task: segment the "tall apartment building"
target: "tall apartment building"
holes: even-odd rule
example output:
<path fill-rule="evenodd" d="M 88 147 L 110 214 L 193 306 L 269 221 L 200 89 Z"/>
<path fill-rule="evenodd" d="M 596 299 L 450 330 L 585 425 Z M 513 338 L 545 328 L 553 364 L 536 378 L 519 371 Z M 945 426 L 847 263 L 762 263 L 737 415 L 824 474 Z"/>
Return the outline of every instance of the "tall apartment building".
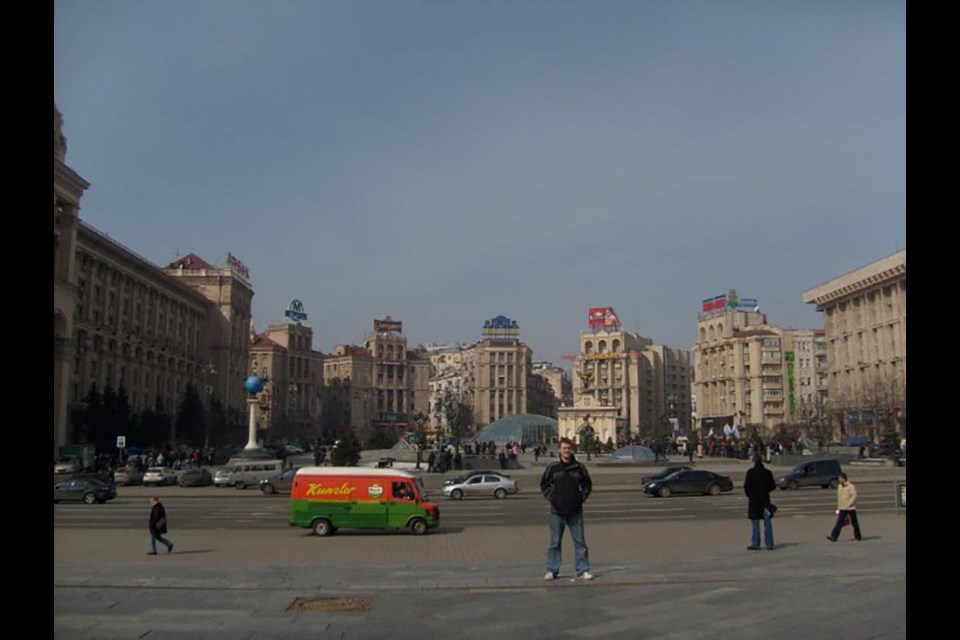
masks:
<path fill-rule="evenodd" d="M 894 424 L 905 433 L 906 423 L 906 249 L 831 280 L 805 292 L 803 298 L 805 303 L 816 305 L 817 310 L 823 312 L 830 405 L 834 416 L 843 416 L 844 432 L 852 436 L 858 426 L 876 430 L 876 423 Z"/>
<path fill-rule="evenodd" d="M 353 345 L 337 345 L 330 354 L 325 354 L 323 358 L 323 418 L 324 434 L 326 438 L 336 437 L 347 429 L 352 429 L 357 433 L 374 422 L 373 358 L 367 349 Z"/>
<path fill-rule="evenodd" d="M 75 360 L 75 339 L 74 314 L 77 301 L 76 276 L 76 245 L 79 226 L 79 215 L 80 201 L 84 192 L 90 185 L 65 163 L 66 139 L 62 132 L 62 116 L 54 105 L 54 292 L 54 446 L 53 451 L 55 459 L 60 446 L 68 441 L 68 408 L 71 392 L 71 375 Z"/>
<path fill-rule="evenodd" d="M 652 344 L 652 340 L 616 326 L 610 328 L 581 332 L 579 338 L 579 354 L 573 357 L 574 363 L 573 393 L 575 406 L 616 408 L 618 420 L 617 432 L 621 435 L 642 433 L 655 425 L 640 421 L 654 415 L 652 389 L 653 372 L 648 369 L 648 363 L 640 353 Z M 650 390 L 651 395 L 640 392 Z"/>
<path fill-rule="evenodd" d="M 332 354 L 324 357 L 324 382 L 327 387 L 328 403 L 326 409 L 330 416 L 331 425 L 335 428 L 351 427 L 369 434 L 371 429 L 417 430 L 416 418 L 421 414 L 428 420 L 430 411 L 429 400 L 430 361 L 425 354 L 407 348 L 407 340 L 402 331 L 402 323 L 387 316 L 381 320 L 374 320 L 372 333 L 365 336 L 362 347 L 339 345 Z"/>
<path fill-rule="evenodd" d="M 465 387 L 466 401 L 472 409 L 474 427 L 478 431 L 484 426 L 509 415 L 549 412 L 554 403 L 552 393 L 548 393 L 545 382 L 540 378 L 533 379 L 532 362 L 532 349 L 520 340 L 518 324 L 502 315 L 485 322 L 482 332 L 483 339 L 463 349 L 462 358 L 467 374 Z"/>
<path fill-rule="evenodd" d="M 428 436 L 432 438 L 442 438 L 452 436 L 453 430 L 448 420 L 447 411 L 459 410 L 466 400 L 465 394 L 467 375 L 464 363 L 461 344 L 456 343 L 440 344 L 430 343 L 424 348 L 431 365 L 431 374 L 429 380 L 429 393 L 430 421 L 427 430 Z M 459 406 L 447 408 L 449 402 Z"/>
<path fill-rule="evenodd" d="M 815 421 L 825 417 L 828 397 L 825 332 L 821 330 L 793 330 L 789 332 L 792 341 L 793 358 L 786 357 L 788 368 L 787 376 L 788 388 L 788 402 L 787 413 L 793 417 L 793 421 L 804 423 Z M 792 372 L 789 365 L 793 362 Z"/>
<path fill-rule="evenodd" d="M 624 441 L 632 437 L 650 437 L 674 431 L 686 433 L 689 428 L 689 417 L 691 409 L 689 352 L 661 345 L 654 345 L 651 339 L 623 329 L 612 307 L 595 307 L 588 311 L 589 330 L 579 333 L 579 354 L 565 357 L 573 362 L 572 409 L 560 408 L 559 425 L 560 433 L 579 439 L 588 425 L 601 440 Z"/>
<path fill-rule="evenodd" d="M 324 436 L 322 429 L 322 418 L 324 363 L 323 354 L 312 349 L 312 329 L 299 323 L 288 322 L 269 325 L 264 332 L 255 336 L 251 348 L 251 371 L 265 378 L 264 390 L 261 395 L 262 428 L 266 429 L 268 438 L 280 437 L 313 439 Z"/>
<path fill-rule="evenodd" d="M 55 318 L 54 381 L 54 452 L 70 439 L 69 409 L 82 407 L 88 390 L 95 384 L 98 391 L 124 389 L 131 411 L 159 410 L 173 415 L 188 383 L 206 400 L 214 394 L 222 401 L 228 422 L 243 425 L 246 411 L 242 385 L 247 369 L 248 323 L 253 292 L 248 282 L 235 276 L 236 266 L 216 270 L 217 284 L 206 287 L 203 282 L 157 266 L 78 218 L 79 199 L 89 185 L 64 164 L 66 146 L 60 128 L 62 120 L 55 106 L 54 175 L 55 248 L 54 267 Z M 210 267 L 194 255 L 190 259 Z"/>
<path fill-rule="evenodd" d="M 569 375 L 565 369 L 554 365 L 550 362 L 535 362 L 531 365 L 533 374 L 542 377 L 547 381 L 554 396 L 555 400 L 550 403 L 556 408 L 563 406 L 573 406 L 573 389 L 572 382 Z M 556 412 L 550 414 L 544 414 L 552 417 L 556 417 Z"/>
<path fill-rule="evenodd" d="M 252 299 L 254 294 L 246 267 L 228 253 L 226 266 L 216 267 L 192 253 L 172 262 L 163 269 L 163 273 L 199 293 L 213 305 L 213 311 L 208 316 L 206 331 L 209 354 L 208 365 L 216 372 L 214 394 L 223 403 L 229 423 L 246 423 L 246 395 L 243 384 L 249 373 L 249 355 L 251 335 L 249 329 L 252 317 Z"/>
<path fill-rule="evenodd" d="M 642 400 L 640 406 L 639 425 L 658 424 L 671 430 L 676 435 L 685 435 L 691 433 L 692 402 L 690 396 L 690 384 L 692 377 L 692 370 L 689 351 L 669 347 L 665 345 L 651 344 L 640 352 Z"/>
<path fill-rule="evenodd" d="M 817 366 L 824 361 L 817 353 L 818 345 L 822 348 L 822 341 L 814 330 L 784 328 L 768 324 L 766 315 L 756 310 L 734 307 L 725 307 L 701 313 L 698 322 L 698 338 L 693 348 L 695 388 L 699 426 L 705 436 L 711 429 L 719 436 L 725 427 L 736 427 L 741 430 L 752 425 L 762 427 L 768 431 L 783 423 L 815 422 L 821 414 L 825 395 Z"/>

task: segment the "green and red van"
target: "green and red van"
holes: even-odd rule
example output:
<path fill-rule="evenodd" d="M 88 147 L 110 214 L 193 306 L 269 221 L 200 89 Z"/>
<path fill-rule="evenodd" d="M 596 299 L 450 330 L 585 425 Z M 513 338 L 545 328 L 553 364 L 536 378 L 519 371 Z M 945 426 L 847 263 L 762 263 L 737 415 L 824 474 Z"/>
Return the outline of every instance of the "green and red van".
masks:
<path fill-rule="evenodd" d="M 409 529 L 414 535 L 420 535 L 439 525 L 439 509 L 436 504 L 429 502 L 420 479 L 412 474 L 400 470 L 353 467 L 303 467 L 296 472 L 291 489 L 290 525 L 311 528 L 317 536 L 327 536 L 342 528 L 371 529 Z"/>

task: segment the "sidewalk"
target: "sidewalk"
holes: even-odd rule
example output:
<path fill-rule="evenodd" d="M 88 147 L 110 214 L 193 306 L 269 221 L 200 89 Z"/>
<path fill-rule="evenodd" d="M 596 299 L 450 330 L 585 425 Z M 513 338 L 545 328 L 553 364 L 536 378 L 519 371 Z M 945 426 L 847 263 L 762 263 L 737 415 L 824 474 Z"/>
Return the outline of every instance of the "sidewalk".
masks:
<path fill-rule="evenodd" d="M 55 637 L 72 638 L 183 638 L 208 637 L 251 638 L 498 638 L 770 638 L 801 639 L 838 634 L 856 637 L 905 638 L 906 516 L 874 515 L 862 522 L 865 541 L 831 543 L 823 538 L 833 523 L 821 518 L 774 518 L 776 550 L 746 551 L 750 525 L 746 519 L 704 522 L 586 523 L 595 581 L 571 581 L 572 550 L 566 537 L 561 580 L 543 582 L 547 526 L 445 528 L 427 535 L 344 533 L 321 539 L 295 528 L 264 531 L 224 530 L 173 530 L 174 554 L 147 557 L 147 533 L 113 530 L 54 530 Z M 314 599 L 312 606 L 369 607 L 369 611 L 289 612 L 297 598 Z"/>

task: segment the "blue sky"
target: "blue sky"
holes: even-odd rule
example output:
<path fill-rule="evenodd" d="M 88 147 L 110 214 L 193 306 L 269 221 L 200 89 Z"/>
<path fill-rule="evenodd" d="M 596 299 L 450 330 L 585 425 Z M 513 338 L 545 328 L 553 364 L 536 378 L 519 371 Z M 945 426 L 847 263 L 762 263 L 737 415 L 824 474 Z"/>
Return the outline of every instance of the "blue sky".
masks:
<path fill-rule="evenodd" d="M 80 212 L 86 221 L 159 266 L 191 251 L 213 262 L 232 252 L 249 267 L 255 291 L 253 315 L 258 329 L 280 321 L 290 299 L 303 300 L 318 350 L 360 341 L 376 317 L 402 320 L 410 343 L 477 340 L 484 320 L 503 314 L 517 321 L 536 358 L 562 364 L 561 355 L 575 352 L 591 306 L 614 306 L 625 327 L 673 347 L 691 348 L 701 300 L 733 290 L 756 299 L 772 324 L 819 329 L 823 319 L 801 299 L 804 290 L 905 248 L 905 3 L 869 1 L 452 1 L 54 0 L 54 97 L 64 117 L 68 164 L 91 183 Z"/>

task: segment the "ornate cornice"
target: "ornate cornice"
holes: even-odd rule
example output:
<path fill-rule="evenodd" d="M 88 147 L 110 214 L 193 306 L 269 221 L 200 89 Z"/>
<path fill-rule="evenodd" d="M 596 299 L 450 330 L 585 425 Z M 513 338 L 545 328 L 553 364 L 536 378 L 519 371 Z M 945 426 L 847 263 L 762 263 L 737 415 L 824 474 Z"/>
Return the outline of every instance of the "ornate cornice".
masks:
<path fill-rule="evenodd" d="M 54 186 L 55 190 L 64 196 L 72 199 L 74 204 L 78 204 L 79 200 L 83 193 L 90 185 L 90 184 L 62 162 L 54 157 Z"/>
<path fill-rule="evenodd" d="M 820 311 L 826 305 L 838 300 L 851 297 L 862 292 L 906 278 L 906 249 L 898 253 L 832 280 L 806 292 L 804 296 L 804 303 L 815 303 Z"/>

